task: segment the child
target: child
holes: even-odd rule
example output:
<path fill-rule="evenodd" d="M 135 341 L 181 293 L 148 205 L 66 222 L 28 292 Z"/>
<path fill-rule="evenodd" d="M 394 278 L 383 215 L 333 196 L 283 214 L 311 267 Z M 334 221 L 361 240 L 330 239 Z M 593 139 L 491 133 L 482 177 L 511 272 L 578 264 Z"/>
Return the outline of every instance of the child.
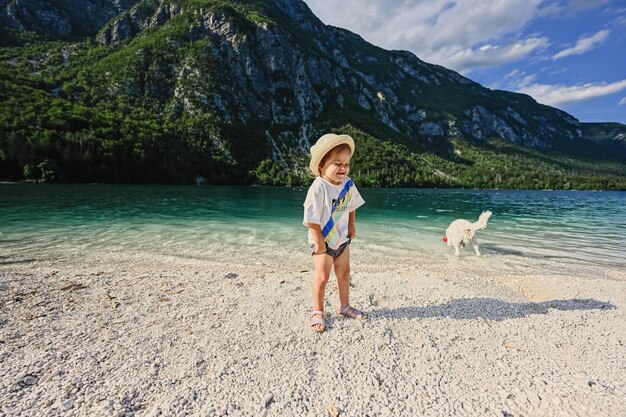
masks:
<path fill-rule="evenodd" d="M 321 137 L 311 149 L 310 169 L 315 178 L 308 191 L 304 204 L 304 216 L 303 225 L 309 227 L 308 240 L 311 247 L 315 272 L 312 288 L 313 298 L 313 310 L 310 317 L 310 325 L 313 330 L 320 332 L 325 330 L 324 314 L 323 310 L 325 289 L 329 279 L 331 269 L 334 265 L 339 297 L 338 314 L 360 320 L 365 319 L 365 314 L 349 305 L 349 284 L 350 264 L 349 243 L 356 236 L 355 225 L 355 210 L 365 203 L 352 180 L 348 176 L 351 158 L 355 148 L 353 139 L 347 135 L 326 134 Z"/>

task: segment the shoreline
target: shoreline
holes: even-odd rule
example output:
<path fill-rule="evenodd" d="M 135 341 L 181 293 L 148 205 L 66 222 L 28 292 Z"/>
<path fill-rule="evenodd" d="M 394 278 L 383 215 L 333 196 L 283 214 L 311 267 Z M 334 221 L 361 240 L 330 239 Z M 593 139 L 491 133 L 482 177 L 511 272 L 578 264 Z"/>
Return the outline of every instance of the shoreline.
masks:
<path fill-rule="evenodd" d="M 331 281 L 326 294 L 327 332 L 318 335 L 307 328 L 312 266 L 306 253 L 269 246 L 250 252 L 230 251 L 204 259 L 112 253 L 92 257 L 17 263 L 5 258 L 0 268 L 0 416 L 38 415 L 113 416 L 199 415 L 280 416 L 447 415 L 620 416 L 626 414 L 626 315 L 626 273 L 616 268 L 574 265 L 565 260 L 530 259 L 512 254 L 477 257 L 467 252 L 459 258 L 446 255 L 403 257 L 353 250 L 351 303 L 369 313 L 369 320 L 362 322 L 341 318 L 335 312 L 337 295 Z"/>
<path fill-rule="evenodd" d="M 150 187 L 154 186 L 189 187 L 240 187 L 244 188 L 251 187 L 282 188 L 288 189 L 293 188 L 298 188 L 306 190 L 310 184 L 294 185 L 274 185 L 253 183 L 247 184 L 239 184 L 207 183 L 197 184 L 196 182 L 178 183 L 126 183 L 104 182 L 50 182 L 38 180 L 0 180 L 0 185 L 21 185 L 25 184 L 63 186 L 95 186 L 99 185 L 106 186 L 145 186 Z M 409 187 L 401 187 L 387 186 L 373 187 L 359 186 L 359 189 L 400 189 L 423 190 L 461 190 L 465 191 L 469 190 L 482 191 L 518 191 L 523 192 L 527 191 L 564 192 L 626 192 L 626 188 L 589 189 L 553 188 L 501 188 L 455 187 L 421 187 L 417 186 Z"/>

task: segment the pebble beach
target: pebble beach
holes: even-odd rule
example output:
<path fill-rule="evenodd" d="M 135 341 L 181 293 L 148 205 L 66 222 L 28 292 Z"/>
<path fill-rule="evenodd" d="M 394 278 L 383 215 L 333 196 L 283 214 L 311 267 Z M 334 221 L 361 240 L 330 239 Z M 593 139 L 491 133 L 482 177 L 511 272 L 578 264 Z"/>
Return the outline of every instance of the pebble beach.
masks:
<path fill-rule="evenodd" d="M 486 416 L 626 416 L 626 273 L 616 268 L 547 259 L 531 259 L 513 254 L 485 254 L 480 258 L 467 250 L 458 258 L 447 252 L 423 254 L 366 253 L 355 243 L 352 250 L 351 303 L 369 313 L 368 320 L 361 322 L 336 315 L 337 292 L 332 284 L 328 286 L 326 310 L 327 330 L 319 335 L 307 327 L 312 266 L 307 252 L 260 246 L 254 253 L 233 248 L 201 258 L 127 253 L 87 254 L 54 261 L 2 258 L 0 273 L 0 416 Z"/>

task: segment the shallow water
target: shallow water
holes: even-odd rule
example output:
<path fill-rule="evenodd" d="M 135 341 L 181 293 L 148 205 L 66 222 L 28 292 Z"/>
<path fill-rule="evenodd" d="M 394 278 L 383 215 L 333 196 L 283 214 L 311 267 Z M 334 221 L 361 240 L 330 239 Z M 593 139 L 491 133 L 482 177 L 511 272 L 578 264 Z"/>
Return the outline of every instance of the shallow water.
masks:
<path fill-rule="evenodd" d="M 200 258 L 224 248 L 236 246 L 245 251 L 253 251 L 261 245 L 286 247 L 306 251 L 306 229 L 302 225 L 302 204 L 307 188 L 233 187 L 203 186 L 67 185 L 0 184 L 0 265 L 33 260 L 46 260 L 114 252 L 152 255 L 167 254 Z M 357 211 L 357 243 L 368 250 L 406 255 L 419 251 L 421 255 L 451 253 L 441 239 L 448 224 L 457 217 L 475 221 L 483 210 L 491 210 L 494 214 L 485 230 L 478 233 L 482 254 L 510 254 L 530 257 L 555 258 L 568 262 L 622 267 L 626 265 L 623 241 L 626 236 L 626 192 L 519 191 L 440 189 L 359 189 L 367 203 Z"/>

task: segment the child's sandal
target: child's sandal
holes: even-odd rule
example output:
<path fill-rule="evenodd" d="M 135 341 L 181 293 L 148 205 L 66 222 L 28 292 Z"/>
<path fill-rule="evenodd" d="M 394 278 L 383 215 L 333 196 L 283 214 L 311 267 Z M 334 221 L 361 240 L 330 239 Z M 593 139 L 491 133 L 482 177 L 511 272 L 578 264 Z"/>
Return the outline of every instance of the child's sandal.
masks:
<path fill-rule="evenodd" d="M 365 313 L 353 307 L 352 308 L 349 304 L 345 306 L 338 309 L 338 314 L 343 315 L 341 316 L 352 318 L 358 320 L 363 320 L 367 317 Z"/>
<path fill-rule="evenodd" d="M 311 329 L 317 332 L 323 332 L 325 329 L 324 311 L 315 310 L 313 310 L 310 315 L 310 325 Z M 321 316 L 321 318 L 317 318 L 314 316 Z M 319 327 L 315 326 L 317 325 L 321 326 Z"/>

